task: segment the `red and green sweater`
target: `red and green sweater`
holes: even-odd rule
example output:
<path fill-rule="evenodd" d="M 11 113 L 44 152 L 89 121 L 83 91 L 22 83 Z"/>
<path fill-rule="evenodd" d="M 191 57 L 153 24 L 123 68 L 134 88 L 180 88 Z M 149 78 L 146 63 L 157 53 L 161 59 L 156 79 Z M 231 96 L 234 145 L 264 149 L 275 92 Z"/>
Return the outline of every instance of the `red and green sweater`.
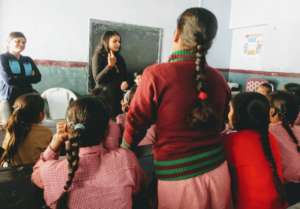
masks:
<path fill-rule="evenodd" d="M 186 123 L 186 115 L 192 108 L 197 98 L 197 93 L 195 87 L 195 65 L 193 59 L 179 59 L 177 56 L 175 62 L 171 62 L 153 65 L 146 68 L 142 76 L 142 80 L 130 105 L 129 111 L 127 115 L 123 143 L 123 147 L 128 147 L 135 146 L 143 137 L 146 131 L 154 122 L 157 127 L 157 137 L 153 149 L 155 170 L 159 179 L 164 180 L 177 180 L 190 178 L 207 172 L 219 166 L 224 160 L 224 152 L 219 133 L 206 131 L 193 130 L 188 127 Z M 220 119 L 220 127 L 223 126 L 226 113 L 230 97 L 230 91 L 225 80 L 217 70 L 210 67 L 206 66 L 208 82 L 208 96 L 212 105 Z"/>

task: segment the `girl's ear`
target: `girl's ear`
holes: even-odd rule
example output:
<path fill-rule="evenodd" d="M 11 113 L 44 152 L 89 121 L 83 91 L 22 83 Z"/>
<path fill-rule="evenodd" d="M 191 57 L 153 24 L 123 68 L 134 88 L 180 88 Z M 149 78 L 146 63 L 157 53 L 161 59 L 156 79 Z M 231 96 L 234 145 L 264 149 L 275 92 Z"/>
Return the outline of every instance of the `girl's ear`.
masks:
<path fill-rule="evenodd" d="M 277 108 L 271 107 L 269 112 L 270 122 L 272 123 L 276 123 L 280 121 L 280 118 L 277 110 L 275 109 Z"/>
<path fill-rule="evenodd" d="M 275 108 L 273 107 L 271 107 L 270 110 L 270 117 L 275 117 L 277 114 L 277 112 Z"/>
<path fill-rule="evenodd" d="M 45 116 L 45 113 L 44 112 L 40 112 L 39 115 L 39 120 L 40 122 L 44 120 Z"/>
<path fill-rule="evenodd" d="M 180 33 L 178 29 L 176 29 L 174 33 L 173 40 L 173 41 L 177 43 L 179 41 L 180 37 Z"/>

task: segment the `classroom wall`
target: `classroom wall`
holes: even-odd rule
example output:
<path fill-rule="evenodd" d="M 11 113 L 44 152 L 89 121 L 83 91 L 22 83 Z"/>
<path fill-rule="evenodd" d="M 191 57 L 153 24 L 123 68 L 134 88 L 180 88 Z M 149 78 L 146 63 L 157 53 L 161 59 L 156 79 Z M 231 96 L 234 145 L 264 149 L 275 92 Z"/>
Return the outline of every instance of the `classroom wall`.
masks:
<path fill-rule="evenodd" d="M 189 0 L 184 1 L 166 0 L 162 1 L 158 0 L 116 0 L 111 3 L 105 0 L 90 0 L 86 1 L 76 0 L 45 0 L 41 1 L 37 0 L 28 0 L 24 1 L 12 0 L 0 0 L 0 51 L 4 52 L 6 47 L 5 45 L 7 37 L 10 31 L 23 31 L 27 38 L 28 43 L 26 48 L 24 54 L 31 56 L 36 62 L 42 74 L 42 81 L 33 86 L 40 92 L 52 87 L 62 87 L 67 88 L 80 95 L 88 94 L 88 81 L 87 77 L 88 67 L 89 33 L 90 19 L 95 19 L 148 26 L 159 27 L 163 29 L 162 55 L 162 61 L 166 61 L 171 51 L 172 36 L 175 29 L 177 17 L 187 8 L 200 5 L 201 0 Z"/>
<path fill-rule="evenodd" d="M 170 0 L 142 0 L 117 0 L 113 1 L 101 0 L 90 0 L 86 1 L 78 0 L 42 0 L 28 0 L 24 1 L 14 0 L 0 0 L 2 8 L 1 13 L 2 18 L 0 20 L 0 39 L 2 47 L 8 33 L 13 30 L 18 30 L 23 31 L 28 38 L 28 44 L 25 53 L 37 59 L 44 59 L 70 61 L 80 61 L 87 62 L 88 57 L 89 37 L 89 18 L 133 24 L 163 28 L 162 59 L 166 60 L 170 53 L 172 37 L 178 15 L 186 8 L 199 5 L 199 0 L 178 1 Z"/>
<path fill-rule="evenodd" d="M 232 30 L 233 35 L 231 53 L 230 68 L 236 69 L 259 70 L 273 72 L 291 72 L 300 73 L 300 59 L 297 57 L 300 52 L 300 46 L 297 41 L 300 35 L 300 14 L 298 10 L 300 2 L 296 0 L 246 0 L 242 1 L 238 0 L 232 0 L 231 17 L 231 22 L 230 27 Z M 250 43 L 253 47 L 257 42 L 252 43 L 247 40 L 247 35 L 253 35 L 258 37 L 261 47 L 259 53 L 252 55 L 245 54 L 245 46 Z"/>
<path fill-rule="evenodd" d="M 222 68 L 258 71 L 275 72 L 300 73 L 300 59 L 297 57 L 300 52 L 300 46 L 297 42 L 300 32 L 300 13 L 297 11 L 300 5 L 300 1 L 296 0 L 239 0 L 202 0 L 202 5 L 214 11 L 219 20 L 220 25 L 218 34 L 214 45 L 209 54 L 208 59 L 211 65 Z M 246 53 L 252 46 L 258 49 L 256 54 Z M 252 42 L 253 38 L 257 40 Z"/>
<path fill-rule="evenodd" d="M 230 15 L 231 1 L 221 0 L 202 0 L 201 5 L 202 6 L 212 11 L 216 16 L 218 20 L 218 31 L 212 47 L 209 51 L 208 53 L 207 60 L 209 64 L 215 67 L 222 68 L 228 68 L 230 65 L 230 55 L 232 37 L 232 33 L 229 27 L 230 19 Z"/>

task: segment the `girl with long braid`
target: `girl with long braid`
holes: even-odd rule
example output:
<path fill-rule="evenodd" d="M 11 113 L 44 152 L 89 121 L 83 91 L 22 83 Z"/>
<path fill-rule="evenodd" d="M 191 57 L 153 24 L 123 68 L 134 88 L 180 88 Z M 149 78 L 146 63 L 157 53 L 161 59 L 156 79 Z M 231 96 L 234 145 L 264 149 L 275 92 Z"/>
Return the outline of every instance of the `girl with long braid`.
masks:
<path fill-rule="evenodd" d="M 83 209 L 114 208 L 131 209 L 133 196 L 139 191 L 143 177 L 143 173 L 134 154 L 127 150 L 123 149 L 118 149 L 111 151 L 102 146 L 102 142 L 107 132 L 108 127 L 109 115 L 103 103 L 98 98 L 92 97 L 81 98 L 70 104 L 67 113 L 67 123 L 59 123 L 57 126 L 57 132 L 45 152 L 41 154 L 40 160 L 36 163 L 32 177 L 32 181 L 39 187 L 44 189 L 44 196 L 46 204 L 52 209 Z M 58 159 L 59 155 L 59 151 L 64 143 L 66 146 L 66 159 Z"/>
<path fill-rule="evenodd" d="M 44 101 L 41 96 L 35 93 L 29 93 L 21 96 L 17 98 L 14 104 L 12 113 L 9 117 L 5 128 L 6 130 L 6 134 L 3 141 L 2 147 L 4 148 L 4 152 L 0 158 L 0 163 L 2 166 L 13 165 L 34 164 L 38 160 L 40 155 L 47 147 L 52 138 L 52 134 L 51 130 L 40 123 L 44 118 Z"/>
<path fill-rule="evenodd" d="M 270 95 L 270 102 L 271 106 L 270 113 L 270 125 L 269 129 L 271 133 L 275 136 L 278 142 L 282 158 L 283 175 L 285 179 L 288 183 L 286 187 L 287 194 L 287 198 L 290 204 L 300 202 L 300 139 L 300 126 L 293 124 L 297 117 L 299 108 L 299 104 L 295 96 L 286 92 L 280 91 L 274 93 Z"/>
<path fill-rule="evenodd" d="M 197 7 L 188 9 L 181 14 L 177 22 L 177 26 L 173 41 L 173 51 L 168 62 L 151 66 L 145 69 L 140 83 L 127 113 L 122 146 L 128 148 L 134 148 L 144 136 L 146 131 L 152 124 L 156 125 L 157 134 L 153 149 L 155 172 L 158 179 L 157 191 L 158 197 L 158 208 L 167 208 L 178 209 L 182 208 L 197 209 L 222 209 L 231 208 L 230 176 L 225 159 L 222 141 L 220 133 L 224 125 L 224 118 L 230 98 L 230 92 L 226 82 L 218 71 L 207 65 L 205 56 L 212 43 L 217 31 L 217 21 L 215 15 L 206 9 Z"/>
<path fill-rule="evenodd" d="M 230 104 L 230 111 L 228 115 L 229 123 L 230 127 L 237 132 L 230 133 L 225 140 L 225 144 L 228 163 L 231 169 L 233 189 L 234 203 L 236 209 L 256 209 L 260 208 L 267 209 L 282 209 L 286 208 L 285 196 L 282 181 L 283 181 L 279 150 L 278 149 L 276 139 L 268 133 L 269 119 L 269 103 L 266 97 L 258 93 L 252 92 L 245 92 L 235 96 Z"/>

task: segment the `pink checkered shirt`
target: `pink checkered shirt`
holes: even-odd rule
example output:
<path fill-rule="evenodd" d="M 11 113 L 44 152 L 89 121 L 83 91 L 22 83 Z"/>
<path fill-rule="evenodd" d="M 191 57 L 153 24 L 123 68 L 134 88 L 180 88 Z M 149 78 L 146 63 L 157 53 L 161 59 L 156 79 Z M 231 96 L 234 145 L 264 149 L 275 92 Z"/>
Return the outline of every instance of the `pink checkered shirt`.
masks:
<path fill-rule="evenodd" d="M 274 135 L 278 142 L 279 147 L 281 154 L 282 165 L 283 171 L 283 175 L 286 181 L 291 182 L 300 183 L 300 155 L 297 151 L 297 147 L 290 137 L 287 132 L 283 127 L 281 122 L 279 122 L 274 124 L 270 124 L 269 128 L 270 132 Z M 300 142 L 300 126 L 298 126 L 294 125 L 291 129 L 297 138 L 299 142 L 298 143 Z"/>
<path fill-rule="evenodd" d="M 144 173 L 139 165 L 135 155 L 130 151 L 121 148 L 109 151 L 101 145 L 89 147 L 80 148 L 79 155 L 80 156 L 79 167 L 75 174 L 73 182 L 69 192 L 69 209 L 132 209 L 132 196 L 139 191 L 144 177 Z M 56 208 L 56 202 L 62 193 L 67 177 L 68 172 L 66 159 L 58 159 L 58 154 L 54 152 L 48 147 L 42 155 L 34 167 L 34 171 L 32 175 L 32 180 L 36 185 L 44 190 L 44 197 L 48 206 L 52 208 Z"/>

